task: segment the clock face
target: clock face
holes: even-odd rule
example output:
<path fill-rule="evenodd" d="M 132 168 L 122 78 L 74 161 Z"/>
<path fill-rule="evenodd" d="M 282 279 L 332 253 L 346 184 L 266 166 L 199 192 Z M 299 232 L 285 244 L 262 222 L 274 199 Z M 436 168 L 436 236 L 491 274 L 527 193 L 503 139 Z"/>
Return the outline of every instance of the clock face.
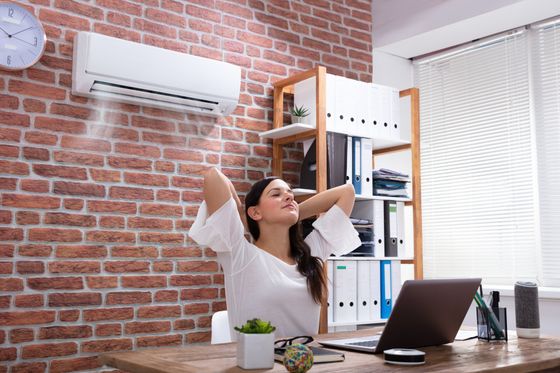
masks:
<path fill-rule="evenodd" d="M 19 5 L 12 3 L 0 3 L 0 67 L 11 70 L 20 70 L 31 66 L 37 62 L 41 57 L 45 49 L 46 41 L 46 36 L 42 25 L 34 15 Z"/>

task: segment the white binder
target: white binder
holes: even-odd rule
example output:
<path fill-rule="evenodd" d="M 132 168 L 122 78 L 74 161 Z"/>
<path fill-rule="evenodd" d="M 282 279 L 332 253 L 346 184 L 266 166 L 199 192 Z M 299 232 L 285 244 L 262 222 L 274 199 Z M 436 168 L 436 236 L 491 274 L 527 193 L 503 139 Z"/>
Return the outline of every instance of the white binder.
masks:
<path fill-rule="evenodd" d="M 396 216 L 397 220 L 397 242 L 398 246 L 397 253 L 398 257 L 401 258 L 405 256 L 406 249 L 405 242 L 405 221 L 404 217 L 405 213 L 405 206 L 404 202 L 398 201 L 396 202 L 397 208 L 397 212 Z"/>
<path fill-rule="evenodd" d="M 327 316 L 328 324 L 332 324 L 333 320 L 333 309 L 334 305 L 333 304 L 334 296 L 333 292 L 334 292 L 333 282 L 334 278 L 333 273 L 333 265 L 335 262 L 328 260 L 326 261 L 327 269 L 327 277 L 328 275 L 327 284 L 328 293 L 327 304 L 328 304 L 327 311 Z"/>
<path fill-rule="evenodd" d="M 346 168 L 346 183 L 353 184 L 353 143 L 352 136 L 347 136 L 347 141 Z"/>
<path fill-rule="evenodd" d="M 385 237 L 384 208 L 384 200 L 379 200 L 375 199 L 377 200 L 373 200 L 373 221 L 374 243 L 374 255 L 377 257 L 381 257 L 385 256 Z"/>
<path fill-rule="evenodd" d="M 379 266 L 379 261 L 367 261 L 358 261 L 358 283 L 357 287 L 358 301 L 358 321 L 368 321 L 380 319 L 380 307 L 379 302 L 380 292 L 379 275 L 380 277 Z"/>
<path fill-rule="evenodd" d="M 394 308 L 395 303 L 398 299 L 398 296 L 402 287 L 401 278 L 401 265 L 400 261 L 391 261 L 391 289 L 393 306 Z"/>
<path fill-rule="evenodd" d="M 370 128 L 368 137 L 375 138 L 381 137 L 382 116 L 381 103 L 381 99 L 382 91 L 381 86 L 375 84 L 371 84 L 369 90 L 370 90 L 369 101 L 369 122 Z"/>
<path fill-rule="evenodd" d="M 400 139 L 401 130 L 400 107 L 400 102 L 399 91 L 395 88 L 390 87 L 389 92 L 391 105 L 390 106 L 390 114 L 389 119 L 390 117 L 389 130 L 389 137 L 393 139 Z"/>
<path fill-rule="evenodd" d="M 334 297 L 333 320 L 335 322 L 355 322 L 357 319 L 357 270 L 356 261 L 338 261 L 334 261 Z"/>
<path fill-rule="evenodd" d="M 361 151 L 362 160 L 361 161 L 361 196 L 372 196 L 373 192 L 372 173 L 372 156 L 373 140 L 369 138 L 362 138 L 361 141 L 362 148 Z"/>
<path fill-rule="evenodd" d="M 368 83 L 357 81 L 356 92 L 356 101 L 357 105 L 356 116 L 357 116 L 355 121 L 357 130 L 357 134 L 361 137 L 371 138 L 370 123 L 370 95 L 371 91 L 370 87 L 370 83 Z"/>
<path fill-rule="evenodd" d="M 326 122 L 326 127 L 327 131 L 332 132 L 342 132 L 337 129 L 337 124 L 336 120 L 337 114 L 336 86 L 336 76 L 331 74 L 326 74 L 326 111 L 327 115 Z"/>
<path fill-rule="evenodd" d="M 380 86 L 380 104 L 381 108 L 380 118 L 381 122 L 378 123 L 379 127 L 379 136 L 386 139 L 391 138 L 391 134 L 389 125 L 391 121 L 391 106 L 392 102 L 391 95 L 391 91 L 390 87 L 384 86 Z"/>

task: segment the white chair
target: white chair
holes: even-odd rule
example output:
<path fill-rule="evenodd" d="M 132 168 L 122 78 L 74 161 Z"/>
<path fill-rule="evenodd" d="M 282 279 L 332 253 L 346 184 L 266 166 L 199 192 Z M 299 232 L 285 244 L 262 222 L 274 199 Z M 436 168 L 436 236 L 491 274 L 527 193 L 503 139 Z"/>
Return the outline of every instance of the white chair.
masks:
<path fill-rule="evenodd" d="M 216 344 L 227 343 L 232 342 L 227 311 L 218 311 L 213 314 L 211 322 L 211 344 Z"/>

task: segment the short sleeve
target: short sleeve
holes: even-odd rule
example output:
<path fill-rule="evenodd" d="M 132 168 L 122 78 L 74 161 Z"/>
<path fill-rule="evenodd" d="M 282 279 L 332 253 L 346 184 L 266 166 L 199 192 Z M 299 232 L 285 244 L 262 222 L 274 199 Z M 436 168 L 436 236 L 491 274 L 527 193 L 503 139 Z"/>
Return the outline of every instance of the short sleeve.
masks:
<path fill-rule="evenodd" d="M 208 214 L 206 202 L 203 202 L 199 209 L 197 216 L 188 234 L 195 241 L 199 244 L 207 246 L 218 252 L 226 252 L 230 251 L 244 239 L 244 228 L 242 223 L 234 200 L 231 198 L 210 216 Z"/>
<path fill-rule="evenodd" d="M 318 218 L 313 224 L 314 230 L 304 239 L 311 249 L 311 254 L 324 260 L 332 254 L 339 256 L 347 253 L 355 249 L 361 245 L 358 232 L 355 230 L 348 217 L 336 203 L 323 215 Z"/>

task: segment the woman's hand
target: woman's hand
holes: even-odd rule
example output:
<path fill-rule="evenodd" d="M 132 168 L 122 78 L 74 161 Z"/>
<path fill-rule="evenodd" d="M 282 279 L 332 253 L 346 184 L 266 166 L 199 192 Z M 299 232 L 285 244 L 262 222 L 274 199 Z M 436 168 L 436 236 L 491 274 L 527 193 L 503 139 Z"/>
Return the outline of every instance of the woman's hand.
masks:
<path fill-rule="evenodd" d="M 303 220 L 312 216 L 315 216 L 327 211 L 336 203 L 349 217 L 353 208 L 355 196 L 354 187 L 350 184 L 346 184 L 332 188 L 318 194 L 310 198 L 299 204 L 299 220 Z"/>

